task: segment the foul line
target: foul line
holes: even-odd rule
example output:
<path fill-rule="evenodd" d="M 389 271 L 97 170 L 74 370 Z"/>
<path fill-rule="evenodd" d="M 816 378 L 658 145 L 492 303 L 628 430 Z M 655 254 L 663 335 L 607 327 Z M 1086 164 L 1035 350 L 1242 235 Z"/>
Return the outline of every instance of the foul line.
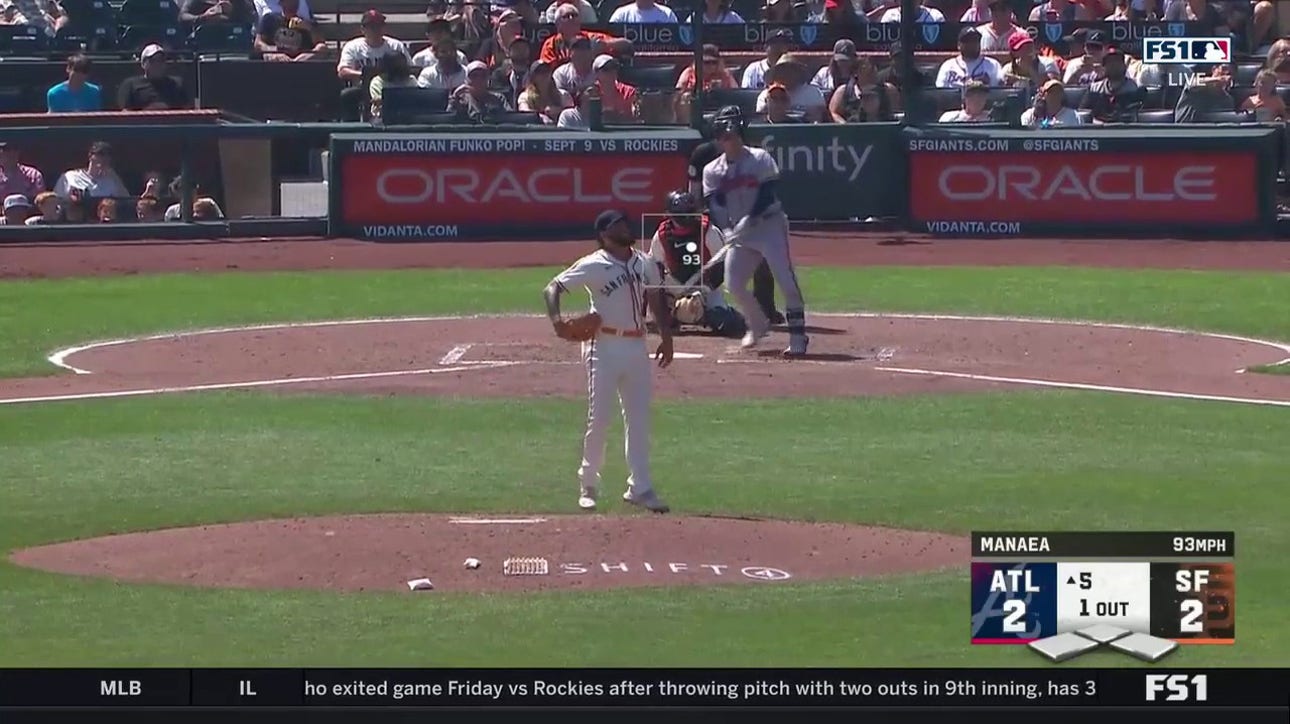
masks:
<path fill-rule="evenodd" d="M 1246 398 L 1195 393 L 1184 393 L 1150 389 L 1055 381 L 1029 378 L 1019 378 L 911 368 L 889 367 L 875 367 L 876 370 L 898 373 L 928 376 L 940 376 L 990 382 L 1107 392 L 1171 398 L 1239 403 L 1274 406 L 1290 407 L 1290 401 L 1285 401 L 1257 398 Z"/>
<path fill-rule="evenodd" d="M 537 524 L 547 522 L 547 519 L 538 517 L 530 518 L 469 518 L 453 517 L 449 519 L 449 523 L 456 524 L 488 525 L 523 524 Z"/>
<path fill-rule="evenodd" d="M 97 341 L 57 350 L 46 357 L 51 364 L 77 374 L 92 374 L 89 370 L 78 368 L 66 362 L 69 357 L 84 351 L 133 343 L 205 335 L 284 329 L 508 318 L 537 319 L 541 315 L 527 314 L 478 314 L 474 315 L 438 315 L 256 324 L 191 330 Z M 1015 316 L 877 312 L 853 313 L 812 313 L 810 317 L 900 319 L 1058 325 L 1194 336 L 1253 344 L 1275 349 L 1288 356 L 1270 366 L 1290 364 L 1290 344 L 1240 335 L 1140 324 L 1088 321 L 1075 319 L 1037 318 Z M 1 400 L 5 404 L 28 401 L 50 401 L 62 399 L 88 399 L 185 391 L 193 391 L 288 384 L 310 381 L 328 381 L 371 377 L 405 375 L 539 363 L 534 361 L 463 362 L 459 361 L 461 368 L 416 370 L 318 378 L 299 378 L 213 385 L 198 385 L 172 388 Z M 1169 392 L 1144 388 L 1124 388 L 1024 378 L 1012 378 L 887 367 L 874 367 L 880 370 L 913 374 L 956 376 L 988 381 L 1106 391 L 1155 396 L 1282 406 L 1290 406 L 1289 401 Z"/>
<path fill-rule="evenodd" d="M 285 378 L 226 383 L 219 383 L 84 393 L 4 399 L 0 399 L 0 404 L 12 404 L 96 399 L 153 395 L 161 394 L 263 387 L 307 383 L 317 383 L 441 373 L 477 370 L 481 368 L 511 366 L 520 363 L 512 362 L 487 362 L 464 366 L 380 372 Z"/>

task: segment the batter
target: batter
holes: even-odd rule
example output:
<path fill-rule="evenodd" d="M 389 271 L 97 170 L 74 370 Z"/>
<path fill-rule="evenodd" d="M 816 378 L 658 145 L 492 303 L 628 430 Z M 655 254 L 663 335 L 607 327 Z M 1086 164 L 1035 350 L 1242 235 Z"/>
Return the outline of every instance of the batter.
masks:
<path fill-rule="evenodd" d="M 741 112 L 734 108 L 719 111 L 714 122 L 714 138 L 724 153 L 704 167 L 702 179 L 703 191 L 712 221 L 724 230 L 728 247 L 725 259 L 725 279 L 727 287 L 746 319 L 749 328 L 742 341 L 744 349 L 752 349 L 769 332 L 770 322 L 747 287 L 763 258 L 768 263 L 785 299 L 785 316 L 790 337 L 784 356 L 795 357 L 806 355 L 809 343 L 805 328 L 805 306 L 789 251 L 788 220 L 776 195 L 779 171 L 773 157 L 763 149 L 745 145 L 743 138 L 745 123 Z"/>
<path fill-rule="evenodd" d="M 565 336 L 559 298 L 575 287 L 588 289 L 591 311 L 600 315 L 602 323 L 594 337 L 582 344 L 582 359 L 588 375 L 588 412 L 581 464 L 577 473 L 580 484 L 579 507 L 588 511 L 596 508 L 607 433 L 616 397 L 620 400 L 625 432 L 625 452 L 630 474 L 623 500 L 663 514 L 670 508 L 655 492 L 650 473 L 650 409 L 652 394 L 652 374 L 646 339 L 644 307 L 647 302 L 662 338 L 654 354 L 660 368 L 669 366 L 673 358 L 670 311 L 662 301 L 658 265 L 635 248 L 636 240 L 625 214 L 615 209 L 602 212 L 595 221 L 598 250 L 585 256 L 555 277 L 543 292 L 547 311 L 557 335 Z"/>

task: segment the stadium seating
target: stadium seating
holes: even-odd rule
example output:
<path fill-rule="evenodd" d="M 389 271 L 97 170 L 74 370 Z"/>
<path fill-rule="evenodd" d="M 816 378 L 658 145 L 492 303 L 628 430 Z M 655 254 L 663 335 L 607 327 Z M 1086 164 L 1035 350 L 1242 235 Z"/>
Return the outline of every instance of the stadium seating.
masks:
<path fill-rule="evenodd" d="M 524 125 L 543 125 L 543 121 L 539 113 L 533 112 L 528 112 L 517 111 L 504 113 L 496 121 L 501 124 Z"/>
<path fill-rule="evenodd" d="M 170 50 L 181 50 L 185 44 L 186 36 L 176 21 L 172 20 L 169 24 L 129 25 L 122 28 L 117 44 L 121 49 L 137 52 L 147 45 L 153 43 L 157 43 Z"/>
<path fill-rule="evenodd" d="M 670 89 L 674 88 L 679 74 L 672 65 L 663 65 L 624 66 L 620 72 L 620 80 L 624 83 L 643 89 Z"/>
<path fill-rule="evenodd" d="M 1200 116 L 1200 120 L 1205 123 L 1251 123 L 1255 122 L 1254 116 L 1248 113 L 1239 111 L 1221 111 L 1205 113 Z"/>
<path fill-rule="evenodd" d="M 230 23 L 207 23 L 196 28 L 189 39 L 189 45 L 194 52 L 208 54 L 246 54 L 252 49 L 253 37 L 250 28 Z"/>
<path fill-rule="evenodd" d="M 418 123 L 432 123 L 427 118 L 445 115 L 449 94 L 446 89 L 430 88 L 421 88 L 413 86 L 392 86 L 384 89 L 382 95 L 382 116 L 386 124 L 399 125 Z"/>
<path fill-rule="evenodd" d="M 1137 114 L 1136 120 L 1138 123 L 1151 124 L 1172 124 L 1174 121 L 1174 110 L 1144 110 Z"/>
<path fill-rule="evenodd" d="M 177 21 L 179 14 L 178 6 L 171 0 L 125 0 L 118 12 L 118 20 L 121 25 L 132 26 L 163 26 Z"/>
<path fill-rule="evenodd" d="M 0 26 L 0 54 L 13 55 L 40 55 L 45 49 L 46 36 L 35 27 L 9 25 L 11 26 Z"/>
<path fill-rule="evenodd" d="M 761 93 L 758 89 L 713 89 L 708 92 L 704 105 L 706 109 L 714 110 L 726 105 L 737 105 L 747 114 L 755 113 L 756 100 Z"/>

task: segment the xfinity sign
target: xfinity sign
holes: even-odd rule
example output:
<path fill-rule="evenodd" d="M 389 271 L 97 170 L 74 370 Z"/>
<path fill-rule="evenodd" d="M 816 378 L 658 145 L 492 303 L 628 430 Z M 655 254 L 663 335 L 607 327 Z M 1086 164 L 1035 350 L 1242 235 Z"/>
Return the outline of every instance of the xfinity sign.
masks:
<path fill-rule="evenodd" d="M 1152 64 L 1227 64 L 1233 61 L 1231 38 L 1215 37 L 1206 38 L 1143 38 L 1142 62 Z"/>

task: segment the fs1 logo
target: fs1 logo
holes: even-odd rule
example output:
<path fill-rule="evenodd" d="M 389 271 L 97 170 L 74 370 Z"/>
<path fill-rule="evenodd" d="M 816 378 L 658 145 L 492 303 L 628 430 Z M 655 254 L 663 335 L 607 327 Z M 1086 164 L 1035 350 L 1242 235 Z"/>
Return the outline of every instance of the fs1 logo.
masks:
<path fill-rule="evenodd" d="M 1210 38 L 1143 38 L 1143 62 L 1157 64 L 1223 64 L 1233 62 L 1231 38 L 1212 37 Z"/>
<path fill-rule="evenodd" d="M 1156 701 L 1161 699 L 1168 702 L 1176 702 L 1193 701 L 1202 702 L 1207 700 L 1207 675 L 1203 674 L 1190 675 L 1182 674 L 1147 674 L 1145 679 L 1146 687 L 1145 696 L 1147 701 Z M 1164 693 L 1163 697 L 1157 696 Z"/>

